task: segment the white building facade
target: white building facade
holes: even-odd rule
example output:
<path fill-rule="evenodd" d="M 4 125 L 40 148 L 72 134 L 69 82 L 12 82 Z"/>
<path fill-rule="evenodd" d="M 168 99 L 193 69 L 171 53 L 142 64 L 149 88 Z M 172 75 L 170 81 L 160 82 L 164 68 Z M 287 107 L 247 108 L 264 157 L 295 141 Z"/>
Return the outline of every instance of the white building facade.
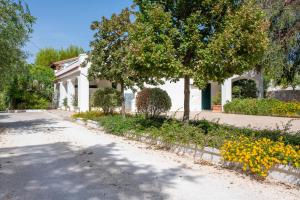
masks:
<path fill-rule="evenodd" d="M 78 56 L 78 57 L 54 63 L 51 66 L 55 71 L 56 80 L 54 86 L 55 93 L 54 98 L 55 106 L 58 108 L 74 110 L 81 112 L 87 111 L 91 109 L 90 103 L 90 99 L 96 89 L 108 87 L 113 87 L 111 82 L 104 80 L 96 80 L 90 81 L 88 78 L 88 70 L 92 63 L 86 62 L 87 56 L 85 53 Z M 263 80 L 260 74 L 250 71 L 241 76 L 237 76 L 237 75 L 225 80 L 222 86 L 215 82 L 208 83 L 206 88 L 202 90 L 193 85 L 193 81 L 191 81 L 190 90 L 190 110 L 195 112 L 205 110 L 210 110 L 212 105 L 212 98 L 220 92 L 221 94 L 221 102 L 222 106 L 232 100 L 232 82 L 242 79 L 250 79 L 256 82 L 258 90 L 258 97 L 263 97 Z M 170 96 L 172 103 L 171 111 L 183 111 L 184 101 L 184 79 L 180 79 L 176 82 L 171 82 L 167 81 L 162 85 L 156 86 L 166 91 Z M 130 90 L 125 90 L 126 111 L 136 112 L 135 103 L 135 99 L 136 93 L 134 93 Z M 155 87 L 150 85 L 146 85 L 146 87 Z"/>

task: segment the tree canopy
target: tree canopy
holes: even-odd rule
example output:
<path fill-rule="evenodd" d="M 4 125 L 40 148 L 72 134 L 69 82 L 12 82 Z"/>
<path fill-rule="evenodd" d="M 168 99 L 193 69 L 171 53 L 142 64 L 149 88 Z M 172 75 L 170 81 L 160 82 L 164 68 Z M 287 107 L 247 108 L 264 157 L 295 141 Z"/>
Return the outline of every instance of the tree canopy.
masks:
<path fill-rule="evenodd" d="M 266 58 L 270 66 L 267 72 L 268 77 L 273 80 L 276 85 L 280 85 L 286 87 L 290 86 L 295 88 L 295 86 L 300 84 L 300 2 L 295 0 L 261 0 L 260 2 L 263 8 L 267 14 L 270 22 L 269 31 L 269 36 L 272 42 L 272 43 L 268 57 Z"/>
<path fill-rule="evenodd" d="M 266 48 L 268 41 L 266 32 L 267 24 L 264 17 L 264 13 L 254 0 L 242 1 L 220 0 L 222 1 L 176 0 L 172 1 L 166 0 L 134 0 L 139 7 L 141 13 L 144 17 L 145 30 L 148 25 L 145 21 L 149 22 L 154 19 L 158 19 L 160 14 L 149 15 L 149 9 L 159 6 L 171 17 L 167 21 L 171 21 L 171 27 L 166 27 L 164 22 L 161 26 L 158 25 L 151 34 L 155 36 L 159 36 L 161 32 L 168 32 L 167 30 L 176 29 L 176 37 L 170 37 L 172 42 L 169 46 L 174 47 L 175 51 L 175 57 L 180 64 L 179 73 L 181 77 L 184 77 L 184 121 L 189 119 L 190 78 L 193 78 L 195 82 L 199 87 L 203 86 L 210 80 L 221 82 L 235 74 L 240 74 L 246 71 L 254 68 L 256 63 L 260 61 L 261 55 Z M 151 42 L 155 45 L 161 46 L 162 37 L 153 37 Z M 150 65 L 154 61 L 150 59 L 139 60 L 145 62 L 144 66 Z M 137 46 L 144 44 L 147 48 L 148 42 L 141 43 L 137 40 Z M 159 51 L 162 58 L 165 55 Z M 167 33 L 164 37 L 169 37 Z M 149 49 L 145 48 L 146 52 Z"/>
<path fill-rule="evenodd" d="M 42 108 L 44 109 L 49 107 L 52 99 L 53 89 L 53 82 L 55 78 L 54 73 L 52 69 L 46 66 L 38 66 L 25 64 L 19 66 L 15 71 L 15 72 L 5 86 L 3 90 L 3 93 L 5 97 L 5 106 L 11 109 L 17 109 L 38 108 Z"/>
<path fill-rule="evenodd" d="M 52 63 L 58 61 L 67 59 L 75 57 L 76 57 L 80 54 L 85 52 L 84 51 L 81 47 L 77 47 L 77 46 L 72 45 L 65 49 L 63 49 L 63 48 L 59 50 L 52 48 L 46 48 L 42 49 L 36 54 L 35 63 L 37 65 L 48 66 Z"/>
<path fill-rule="evenodd" d="M 120 84 L 121 89 L 122 112 L 125 117 L 125 111 L 124 88 L 131 88 L 138 82 L 138 78 L 135 73 L 131 69 L 127 61 L 128 47 L 128 34 L 129 28 L 131 24 L 130 19 L 131 12 L 127 9 L 125 9 L 119 14 L 114 14 L 108 19 L 103 16 L 100 22 L 97 21 L 92 23 L 91 29 L 97 32 L 94 35 L 94 39 L 91 43 L 92 50 L 90 55 L 90 59 L 92 64 L 89 70 L 89 78 L 102 78 L 110 81 L 114 83 Z"/>
<path fill-rule="evenodd" d="M 30 35 L 32 32 L 32 26 L 35 21 L 35 19 L 30 13 L 29 9 L 26 4 L 23 3 L 23 1 L 16 2 L 11 0 L 0 0 L 0 48 L 0 69 L 2 73 L 2 77 L 0 80 L 0 85 L 3 86 L 3 82 L 7 80 L 6 78 L 10 76 L 11 72 L 13 71 L 25 60 L 26 54 L 22 49 L 22 48 L 28 40 Z"/>

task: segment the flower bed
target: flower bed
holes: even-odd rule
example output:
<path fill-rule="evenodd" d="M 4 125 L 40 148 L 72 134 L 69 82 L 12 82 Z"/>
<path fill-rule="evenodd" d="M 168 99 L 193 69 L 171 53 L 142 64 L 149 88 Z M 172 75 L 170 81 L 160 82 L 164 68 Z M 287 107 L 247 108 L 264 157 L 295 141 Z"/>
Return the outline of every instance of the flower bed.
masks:
<path fill-rule="evenodd" d="M 274 99 L 234 99 L 234 100 L 224 105 L 224 111 L 227 113 L 254 115 L 277 116 L 290 117 L 300 117 L 300 103 L 298 102 L 284 102 Z"/>
<path fill-rule="evenodd" d="M 178 148 L 185 152 L 187 149 L 194 150 L 194 154 L 203 151 L 206 147 L 221 149 L 221 153 L 223 160 L 235 163 L 240 163 L 245 171 L 262 178 L 266 177 L 270 168 L 279 164 L 288 165 L 299 168 L 299 158 L 300 152 L 299 148 L 300 142 L 300 134 L 296 133 L 292 134 L 282 133 L 280 131 L 260 130 L 242 129 L 218 124 L 210 122 L 204 120 L 192 122 L 188 124 L 176 120 L 163 118 L 153 119 L 147 119 L 142 116 L 128 116 L 125 118 L 119 115 L 105 116 L 101 115 L 92 119 L 98 121 L 102 128 L 108 133 L 122 136 L 126 136 L 135 139 L 143 138 L 151 144 L 160 146 L 169 149 L 174 148 Z M 200 157 L 202 160 L 203 153 Z M 80 116 L 84 118 L 83 114 Z"/>

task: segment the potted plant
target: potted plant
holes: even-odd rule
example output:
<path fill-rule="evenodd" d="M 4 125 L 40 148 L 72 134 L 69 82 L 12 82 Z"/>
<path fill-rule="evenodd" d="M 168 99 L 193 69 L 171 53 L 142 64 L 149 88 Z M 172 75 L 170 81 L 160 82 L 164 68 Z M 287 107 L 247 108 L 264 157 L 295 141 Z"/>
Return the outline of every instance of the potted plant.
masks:
<path fill-rule="evenodd" d="M 221 93 L 219 92 L 213 97 L 212 102 L 213 105 L 212 106 L 212 112 L 222 112 L 221 97 Z"/>
<path fill-rule="evenodd" d="M 65 98 L 63 100 L 63 105 L 65 110 L 69 109 L 68 108 L 68 100 L 69 99 Z"/>
<path fill-rule="evenodd" d="M 79 108 L 78 110 L 78 99 L 77 95 L 73 95 L 72 98 L 72 105 L 75 112 L 78 112 Z"/>

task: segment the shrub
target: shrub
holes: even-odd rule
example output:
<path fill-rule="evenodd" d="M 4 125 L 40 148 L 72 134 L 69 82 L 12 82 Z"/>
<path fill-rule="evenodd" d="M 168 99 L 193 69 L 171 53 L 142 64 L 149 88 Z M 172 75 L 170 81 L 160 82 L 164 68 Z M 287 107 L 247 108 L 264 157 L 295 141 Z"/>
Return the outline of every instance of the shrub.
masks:
<path fill-rule="evenodd" d="M 213 97 L 212 101 L 213 105 L 221 105 L 221 93 L 219 92 Z"/>
<path fill-rule="evenodd" d="M 97 120 L 98 118 L 103 116 L 104 114 L 104 113 L 96 111 L 88 111 L 90 112 L 74 113 L 76 114 L 72 115 L 72 118 L 76 119 L 77 118 L 82 118 L 84 120 Z"/>
<path fill-rule="evenodd" d="M 72 98 L 72 103 L 73 107 L 78 107 L 78 95 L 73 95 Z"/>
<path fill-rule="evenodd" d="M 69 99 L 65 98 L 63 100 L 63 105 L 65 108 L 68 107 L 68 100 Z"/>
<path fill-rule="evenodd" d="M 232 83 L 232 94 L 233 98 L 242 98 L 240 99 L 249 98 L 256 98 L 257 96 L 257 89 L 255 81 L 247 79 L 240 79 L 242 80 L 238 80 Z"/>
<path fill-rule="evenodd" d="M 145 88 L 137 94 L 136 101 L 136 103 L 137 111 L 146 115 L 146 117 L 151 117 L 156 118 L 161 114 L 170 110 L 171 106 L 172 106 L 171 101 L 171 99 L 167 93 L 167 92 L 159 88 Z"/>
<path fill-rule="evenodd" d="M 116 108 L 121 106 L 121 94 L 118 90 L 111 88 L 106 88 L 104 89 L 99 89 L 94 92 L 92 99 L 92 105 L 95 107 L 99 107 L 103 110 L 104 114 L 112 114 Z"/>
<path fill-rule="evenodd" d="M 160 141 L 159 145 L 162 145 L 162 147 L 171 148 L 175 146 L 179 147 L 178 152 L 186 153 L 186 147 L 194 148 L 194 160 L 196 157 L 198 150 L 207 147 L 212 147 L 221 149 L 221 154 L 224 160 L 230 162 L 240 163 L 244 171 L 263 177 L 267 176 L 269 169 L 277 164 L 290 165 L 297 168 L 300 167 L 300 133 L 288 134 L 284 134 L 279 130 L 255 130 L 248 128 L 238 128 L 231 126 L 210 122 L 206 120 L 194 121 L 187 123 L 172 119 L 162 118 L 146 118 L 141 115 L 128 115 L 125 119 L 120 115 L 104 115 L 98 112 L 77 113 L 73 117 L 80 117 L 84 119 L 90 119 L 97 120 L 106 132 L 113 134 L 137 139 L 146 138 L 149 143 L 153 145 L 157 145 L 157 141 Z M 202 159 L 203 151 L 201 151 L 200 159 Z"/>
<path fill-rule="evenodd" d="M 27 104 L 28 108 L 35 109 L 48 109 L 50 107 L 50 103 L 48 99 L 42 98 L 38 98 L 37 96 L 37 98 L 32 100 L 28 106 Z"/>
<path fill-rule="evenodd" d="M 221 149 L 221 154 L 224 160 L 229 162 L 240 163 L 242 166 L 243 171 L 247 171 L 252 173 L 261 177 L 266 177 L 270 169 L 277 164 L 291 165 L 299 169 L 300 165 L 300 151 L 299 146 L 286 145 L 281 141 L 275 142 L 269 139 L 265 138 L 254 140 L 252 138 L 244 137 L 240 137 L 239 140 L 230 140 L 225 142 Z"/>
<path fill-rule="evenodd" d="M 300 103 L 298 102 L 284 102 L 274 99 L 234 99 L 233 101 L 228 103 L 224 105 L 224 111 L 227 113 L 248 114 L 246 115 L 257 115 L 278 116 L 295 117 L 299 117 L 300 109 Z"/>
<path fill-rule="evenodd" d="M 6 109 L 5 94 L 2 92 L 0 92 L 0 111 L 2 111 L 6 110 Z"/>

